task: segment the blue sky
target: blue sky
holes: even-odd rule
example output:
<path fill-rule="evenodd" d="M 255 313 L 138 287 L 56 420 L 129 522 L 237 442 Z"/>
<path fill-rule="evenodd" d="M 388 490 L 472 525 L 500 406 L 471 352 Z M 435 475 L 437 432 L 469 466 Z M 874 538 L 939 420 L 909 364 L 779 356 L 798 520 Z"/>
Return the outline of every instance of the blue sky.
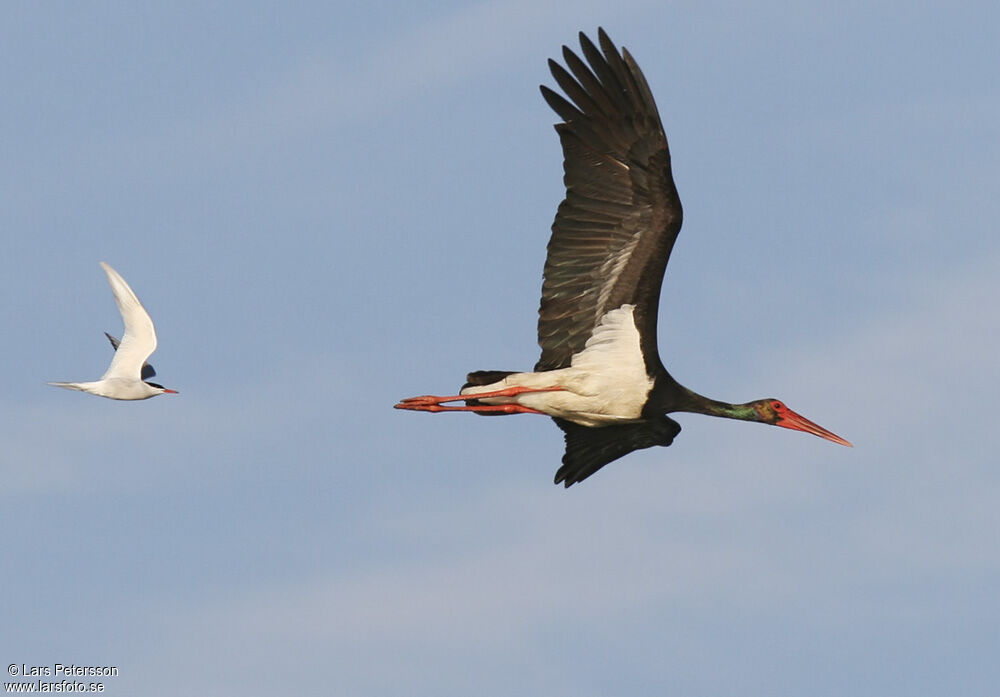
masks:
<path fill-rule="evenodd" d="M 613 695 L 992 695 L 1000 675 L 1000 471 L 997 467 L 1000 113 L 995 46 L 1000 11 L 994 2 L 668 3 L 446 2 L 431 10 L 390 0 L 341 6 L 319 3 L 23 4 L 6 7 L 0 27 L 0 225 L 4 246 L 0 478 L 0 528 L 5 532 L 0 656 L 6 663 L 119 665 L 108 695 Z M 851 450 L 786 430 L 686 415 L 675 445 L 632 454 L 568 491 L 550 484 L 562 453 L 561 433 L 545 418 L 410 414 L 390 408 L 399 397 L 454 391 L 470 369 L 530 369 L 537 357 L 535 323 L 545 243 L 561 190 L 561 152 L 537 84 L 550 81 L 544 61 L 600 25 L 634 54 L 650 82 L 669 136 L 686 221 L 668 269 L 660 315 L 660 350 L 673 375 L 697 392 L 735 402 L 772 395 L 856 444 Z M 157 379 L 180 395 L 120 404 L 46 387 L 45 381 L 97 379 L 111 358 L 103 333 L 122 326 L 98 260 L 108 260 L 131 284 L 158 324 Z"/>

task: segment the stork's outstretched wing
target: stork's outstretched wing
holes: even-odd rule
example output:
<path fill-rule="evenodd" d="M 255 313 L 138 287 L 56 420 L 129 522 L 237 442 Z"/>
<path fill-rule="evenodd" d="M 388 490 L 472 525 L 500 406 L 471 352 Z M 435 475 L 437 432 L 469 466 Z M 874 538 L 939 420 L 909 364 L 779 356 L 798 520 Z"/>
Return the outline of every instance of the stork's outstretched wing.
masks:
<path fill-rule="evenodd" d="M 682 221 L 682 210 L 671 172 L 668 145 L 653 97 L 642 73 L 626 49 L 619 53 L 602 28 L 599 33 L 600 50 L 581 32 L 581 50 L 589 66 L 565 46 L 562 53 L 569 71 L 550 59 L 550 71 L 571 102 L 543 85 L 542 95 L 564 122 L 556 125 L 564 153 L 564 182 L 568 191 L 555 216 L 545 267 L 538 330 L 542 353 L 535 370 L 549 370 L 570 366 L 571 357 L 581 350 L 604 314 L 627 303 L 635 306 L 635 316 L 646 356 L 656 356 L 656 322 L 660 290 L 665 267 Z"/>
<path fill-rule="evenodd" d="M 640 422 L 596 428 L 586 427 L 556 417 L 555 422 L 565 432 L 566 450 L 562 460 L 563 464 L 555 475 L 555 484 L 562 483 L 568 487 L 587 478 L 605 465 L 635 450 L 657 446 L 669 446 L 681 429 L 680 425 L 669 417 L 661 415 Z"/>

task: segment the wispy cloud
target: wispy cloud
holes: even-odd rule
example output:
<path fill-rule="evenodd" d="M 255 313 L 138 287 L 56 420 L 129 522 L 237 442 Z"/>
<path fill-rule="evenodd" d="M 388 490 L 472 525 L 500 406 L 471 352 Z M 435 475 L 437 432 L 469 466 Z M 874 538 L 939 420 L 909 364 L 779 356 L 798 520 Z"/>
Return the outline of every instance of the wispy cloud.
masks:
<path fill-rule="evenodd" d="M 55 389 L 40 385 L 45 392 L 31 404 L 0 402 L 6 432 L 4 449 L 0 454 L 0 497 L 74 492 L 80 495 L 146 490 L 164 486 L 204 486 L 209 482 L 238 476 L 248 457 L 284 453 L 283 471 L 288 474 L 309 461 L 310 448 L 323 448 L 327 441 L 303 442 L 307 434 L 325 433 L 320 427 L 328 417 L 325 411 L 305 407 L 323 402 L 329 395 L 356 392 L 363 388 L 356 380 L 351 380 L 346 370 L 338 373 L 330 356 L 312 356 L 301 350 L 294 358 L 254 375 L 252 380 L 241 382 L 226 374 L 211 383 L 193 385 L 176 396 L 165 396 L 141 403 L 111 401 L 75 393 L 55 393 Z M 288 400 L 290 389 L 301 401 Z M 311 367 L 304 373 L 299 360 Z"/>
<path fill-rule="evenodd" d="M 221 95 L 213 107 L 183 116 L 159 130 L 135 136 L 115 136 L 115 141 L 81 143 L 79 153 L 66 153 L 64 165 L 74 162 L 92 169 L 96 161 L 116 172 L 134 167 L 140 171 L 156 161 L 158 170 L 173 163 L 200 162 L 203 167 L 283 145 L 291 138 L 312 138 L 318 130 L 327 130 L 385 110 L 397 109 L 406 101 L 526 60 L 526 50 L 544 44 L 539 39 L 556 30 L 569 41 L 577 29 L 594 26 L 607 15 L 603 6 L 591 0 L 574 5 L 572 23 L 566 24 L 566 8 L 559 3 L 535 3 L 524 0 L 508 0 L 461 6 L 392 33 L 385 33 L 358 45 L 348 56 L 337 50 L 306 52 L 299 62 L 280 73 L 263 75 L 257 92 L 234 97 Z M 645 0 L 637 0 L 615 9 L 618 14 L 646 4 Z"/>
<path fill-rule="evenodd" d="M 890 626 L 920 626 L 981 611 L 958 595 L 927 604 L 928 585 L 953 584 L 967 573 L 978 579 L 1000 577 L 1000 558 L 984 533 L 1000 525 L 995 505 L 1000 476 L 985 468 L 986 460 L 951 461 L 934 450 L 926 434 L 938 425 L 975 427 L 968 433 L 991 439 L 990 392 L 978 379 L 1000 337 L 998 319 L 978 309 L 1000 273 L 1000 259 L 993 257 L 932 283 L 908 312 L 781 363 L 780 372 L 830 398 L 827 415 L 859 443 L 854 450 L 836 448 L 813 438 L 753 425 L 695 421 L 671 449 L 642 451 L 567 493 L 540 479 L 533 484 L 404 502 L 398 509 L 360 514 L 353 529 L 329 530 L 333 536 L 352 536 L 361 528 L 369 541 L 399 552 L 342 566 L 321 562 L 314 575 L 212 597 L 206 605 L 173 608 L 158 619 L 166 652 L 188 665 L 197 654 L 222 655 L 248 672 L 273 646 L 282 645 L 286 672 L 294 662 L 325 655 L 344 684 L 365 687 L 407 684 L 416 666 L 401 656 L 423 657 L 438 665 L 460 659 L 484 666 L 495 653 L 517 662 L 518 644 L 529 650 L 556 626 L 595 633 L 612 621 L 617 629 L 646 616 L 686 616 L 691 612 L 725 623 L 733 608 L 820 631 L 848 632 L 864 617 L 877 616 Z M 926 397 L 954 385 L 966 385 L 942 403 Z M 942 420 L 942 408 L 959 400 L 963 407 Z"/>

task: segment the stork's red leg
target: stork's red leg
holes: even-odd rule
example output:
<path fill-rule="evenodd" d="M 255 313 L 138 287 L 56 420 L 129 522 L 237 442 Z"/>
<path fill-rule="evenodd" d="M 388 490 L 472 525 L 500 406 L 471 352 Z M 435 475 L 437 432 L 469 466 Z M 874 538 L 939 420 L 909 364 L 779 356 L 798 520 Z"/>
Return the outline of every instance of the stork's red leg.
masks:
<path fill-rule="evenodd" d="M 518 404 L 504 404 L 494 405 L 480 404 L 460 406 L 440 406 L 445 402 L 479 400 L 487 398 L 510 397 L 525 393 L 537 392 L 560 391 L 562 387 L 533 388 L 521 386 L 507 388 L 488 392 L 470 394 L 446 396 L 422 396 L 405 399 L 394 406 L 398 409 L 433 412 L 450 411 L 469 411 L 481 414 L 499 413 L 506 414 L 526 413 L 533 414 L 543 414 L 543 412 Z"/>
<path fill-rule="evenodd" d="M 537 392 L 560 391 L 565 389 L 559 386 L 542 388 L 535 388 L 520 386 L 517 386 L 489 392 L 447 396 L 433 396 L 427 395 L 403 399 L 396 408 L 409 408 L 403 405 L 435 405 L 455 401 L 463 401 L 499 397 L 510 397 L 529 392 Z"/>
<path fill-rule="evenodd" d="M 442 406 L 438 404 L 419 404 L 402 402 L 395 405 L 395 408 L 419 411 L 435 412 L 450 411 L 469 411 L 481 414 L 499 413 L 504 414 L 526 413 L 531 414 L 545 414 L 540 411 L 516 404 L 486 405 L 454 406 Z"/>

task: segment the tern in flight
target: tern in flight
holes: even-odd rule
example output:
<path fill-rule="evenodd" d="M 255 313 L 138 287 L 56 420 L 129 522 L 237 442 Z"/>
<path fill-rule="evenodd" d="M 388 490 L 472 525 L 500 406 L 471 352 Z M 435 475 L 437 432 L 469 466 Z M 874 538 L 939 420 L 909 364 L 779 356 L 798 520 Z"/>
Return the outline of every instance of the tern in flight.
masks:
<path fill-rule="evenodd" d="M 553 77 L 568 99 L 543 85 L 542 96 L 563 121 L 556 126 L 563 148 L 566 197 L 558 207 L 548 247 L 537 332 L 542 352 L 533 372 L 475 371 L 457 395 L 412 397 L 399 402 L 395 408 L 428 412 L 469 411 L 481 414 L 544 414 L 552 417 L 565 434 L 566 451 L 554 481 L 568 487 L 589 477 L 605 465 L 637 449 L 670 445 L 681 429 L 668 413 L 689 412 L 768 424 L 809 433 L 842 445 L 851 443 L 787 408 L 783 402 L 772 398 L 734 404 L 704 397 L 677 383 L 661 362 L 657 344 L 657 321 L 663 274 L 682 223 L 682 207 L 674 182 L 666 136 L 651 91 L 637 63 L 626 50 L 618 50 L 603 30 L 598 30 L 599 48 L 581 32 L 582 59 L 564 46 L 565 69 L 553 60 L 548 63 Z M 449 402 L 464 402 L 464 406 L 445 406 Z"/>
<path fill-rule="evenodd" d="M 120 341 L 112 335 L 105 333 L 116 351 L 107 372 L 98 380 L 90 382 L 49 382 L 54 386 L 85 392 L 103 397 L 120 400 L 143 400 L 165 393 L 176 394 L 176 391 L 146 380 L 155 375 L 155 370 L 145 362 L 158 346 L 153 322 L 135 294 L 123 278 L 107 263 L 99 262 L 106 274 L 118 307 L 124 321 L 125 331 Z"/>

